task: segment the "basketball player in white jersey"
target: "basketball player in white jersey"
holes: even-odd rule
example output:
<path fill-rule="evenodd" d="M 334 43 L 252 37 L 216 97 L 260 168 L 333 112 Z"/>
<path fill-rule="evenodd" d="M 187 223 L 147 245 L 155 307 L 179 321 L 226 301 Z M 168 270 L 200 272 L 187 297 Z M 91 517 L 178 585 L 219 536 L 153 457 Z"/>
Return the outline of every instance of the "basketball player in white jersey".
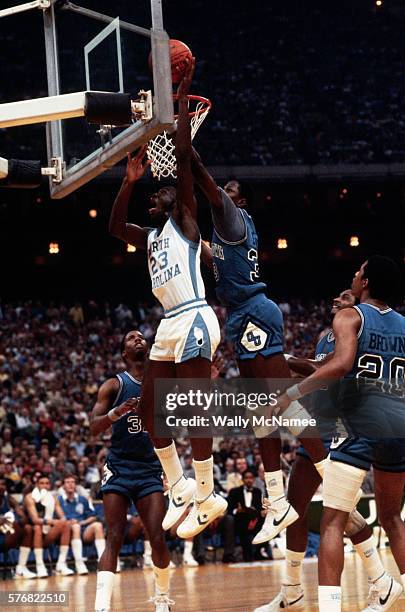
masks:
<path fill-rule="evenodd" d="M 135 182 L 142 177 L 149 164 L 143 162 L 147 146 L 143 147 L 133 159 L 128 155 L 127 172 L 114 204 L 110 220 L 110 233 L 126 242 L 147 251 L 153 293 L 164 308 L 165 317 L 160 323 L 150 355 L 150 359 L 142 388 L 139 410 L 146 428 L 152 436 L 156 451 L 170 485 L 170 501 L 168 510 L 162 524 L 165 530 L 170 529 L 183 515 L 189 504 L 193 501 L 193 509 L 177 529 L 178 537 L 189 538 L 200 532 L 218 516 L 226 512 L 227 502 L 214 493 L 213 474 L 212 439 L 192 439 L 192 444 L 196 481 L 184 476 L 173 440 L 154 436 L 153 415 L 154 381 L 161 378 L 210 378 L 212 356 L 220 340 L 220 330 L 216 316 L 205 300 L 205 290 L 200 270 L 201 239 L 196 220 L 197 205 L 194 195 L 191 168 L 191 138 L 187 96 L 194 68 L 194 59 L 179 86 L 179 115 L 176 141 L 177 187 L 163 187 L 151 197 L 150 215 L 157 229 L 143 228 L 127 222 L 127 209 Z"/>

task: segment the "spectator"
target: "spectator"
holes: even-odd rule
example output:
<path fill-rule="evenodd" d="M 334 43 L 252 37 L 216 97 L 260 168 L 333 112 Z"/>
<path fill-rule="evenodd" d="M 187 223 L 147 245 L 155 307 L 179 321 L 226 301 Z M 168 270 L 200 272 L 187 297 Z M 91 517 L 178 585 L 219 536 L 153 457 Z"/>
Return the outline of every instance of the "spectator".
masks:
<path fill-rule="evenodd" d="M 243 484 L 243 479 L 242 475 L 248 468 L 247 462 L 245 457 L 238 457 L 235 461 L 235 471 L 231 473 L 228 473 L 225 487 L 228 494 L 232 488 L 239 487 Z"/>
<path fill-rule="evenodd" d="M 82 549 L 83 543 L 89 544 L 94 542 L 96 548 L 98 560 L 101 556 L 105 547 L 105 537 L 102 523 L 98 519 L 91 501 L 77 492 L 77 482 L 76 477 L 70 474 L 66 474 L 63 480 L 63 492 L 58 496 L 58 500 L 64 513 L 70 524 L 72 533 L 71 546 L 75 562 L 76 572 L 79 574 L 87 574 L 88 570 L 83 559 Z"/>

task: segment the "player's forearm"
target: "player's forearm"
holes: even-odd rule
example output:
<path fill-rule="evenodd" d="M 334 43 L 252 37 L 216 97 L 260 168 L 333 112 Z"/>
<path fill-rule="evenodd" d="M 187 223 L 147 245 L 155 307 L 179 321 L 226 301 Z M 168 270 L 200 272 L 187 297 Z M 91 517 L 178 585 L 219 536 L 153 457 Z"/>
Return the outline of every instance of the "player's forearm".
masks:
<path fill-rule="evenodd" d="M 104 415 L 92 417 L 90 423 L 89 429 L 91 435 L 97 435 L 104 432 L 110 428 L 113 422 L 107 414 Z"/>
<path fill-rule="evenodd" d="M 294 372 L 303 376 L 309 376 L 316 371 L 317 367 L 317 362 L 314 360 L 290 356 L 288 359 L 288 365 L 290 369 Z"/>
<path fill-rule="evenodd" d="M 338 380 L 350 371 L 352 366 L 344 360 L 335 357 L 297 385 L 293 385 L 296 390 L 296 397 L 291 397 L 295 394 L 293 390 L 286 393 L 293 399 L 298 399 L 321 388 L 330 382 Z"/>
<path fill-rule="evenodd" d="M 194 180 L 200 188 L 211 205 L 216 207 L 223 208 L 223 203 L 219 193 L 217 184 L 205 167 L 198 152 L 191 146 L 191 168 Z"/>
<path fill-rule="evenodd" d="M 126 228 L 128 213 L 128 205 L 133 189 L 134 182 L 128 182 L 127 178 L 124 178 L 123 182 L 115 200 L 110 216 L 109 227 L 109 232 L 114 236 L 123 240 L 126 240 Z"/>
<path fill-rule="evenodd" d="M 188 102 L 186 97 L 179 97 L 179 115 L 177 129 L 175 149 L 176 162 L 178 164 L 187 160 L 191 160 L 192 152 L 190 120 L 188 110 Z"/>
<path fill-rule="evenodd" d="M 208 268 L 213 269 L 213 257 L 212 252 L 210 247 L 202 241 L 201 246 L 201 258 L 203 262 Z"/>

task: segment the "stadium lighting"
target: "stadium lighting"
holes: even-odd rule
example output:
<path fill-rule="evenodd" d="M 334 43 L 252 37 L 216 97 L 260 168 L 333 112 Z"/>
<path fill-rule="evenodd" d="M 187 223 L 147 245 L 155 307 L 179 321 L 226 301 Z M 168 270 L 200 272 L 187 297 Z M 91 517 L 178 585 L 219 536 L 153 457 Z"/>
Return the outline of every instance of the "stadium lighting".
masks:
<path fill-rule="evenodd" d="M 277 248 L 280 249 L 287 249 L 288 245 L 287 239 L 285 238 L 278 238 L 277 243 Z"/>
<path fill-rule="evenodd" d="M 96 209 L 91 209 L 90 208 L 89 213 L 90 218 L 95 219 L 97 217 L 97 213 L 98 214 Z"/>
<path fill-rule="evenodd" d="M 359 241 L 359 237 L 357 236 L 351 236 L 350 239 L 350 246 L 353 247 L 358 247 L 360 243 Z"/>
<path fill-rule="evenodd" d="M 381 7 L 383 3 L 382 0 L 376 0 L 376 5 L 377 7 Z"/>
<path fill-rule="evenodd" d="M 136 247 L 130 244 L 127 244 L 127 251 L 128 253 L 132 253 L 136 252 Z"/>
<path fill-rule="evenodd" d="M 59 254 L 60 250 L 59 245 L 57 242 L 51 242 L 49 245 L 49 254 L 53 255 L 54 254 Z"/>

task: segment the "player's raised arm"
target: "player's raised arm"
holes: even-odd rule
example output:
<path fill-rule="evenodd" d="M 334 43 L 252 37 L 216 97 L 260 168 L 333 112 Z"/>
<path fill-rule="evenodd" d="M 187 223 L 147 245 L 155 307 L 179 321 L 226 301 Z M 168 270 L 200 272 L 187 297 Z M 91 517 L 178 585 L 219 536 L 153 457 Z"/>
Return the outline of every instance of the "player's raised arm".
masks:
<path fill-rule="evenodd" d="M 122 240 L 139 248 L 146 249 L 148 229 L 133 224 L 127 223 L 128 209 L 128 205 L 133 189 L 134 183 L 141 178 L 151 163 L 143 161 L 146 153 L 147 145 L 144 145 L 133 158 L 128 154 L 126 174 L 113 206 L 110 218 L 109 227 L 110 234 Z"/>
<path fill-rule="evenodd" d="M 191 133 L 190 120 L 188 106 L 188 94 L 194 72 L 195 62 L 194 57 L 188 66 L 187 70 L 179 85 L 178 92 L 179 117 L 178 118 L 176 139 L 175 152 L 177 168 L 177 205 L 175 215 L 179 217 L 177 220 L 184 230 L 183 223 L 187 216 L 191 215 L 192 219 L 196 220 L 197 214 L 197 205 L 194 193 L 193 184 L 193 178 L 191 170 Z"/>
<path fill-rule="evenodd" d="M 97 435 L 107 430 L 115 421 L 128 412 L 134 410 L 137 406 L 138 400 L 134 398 L 129 399 L 119 406 L 112 408 L 115 399 L 119 390 L 119 384 L 117 379 L 111 378 L 102 384 L 98 392 L 97 400 L 90 417 L 90 431 L 91 435 Z"/>
<path fill-rule="evenodd" d="M 222 209 L 224 205 L 217 185 L 215 181 L 204 165 L 198 152 L 192 146 L 191 164 L 192 172 L 194 180 L 200 188 L 212 206 Z"/>

